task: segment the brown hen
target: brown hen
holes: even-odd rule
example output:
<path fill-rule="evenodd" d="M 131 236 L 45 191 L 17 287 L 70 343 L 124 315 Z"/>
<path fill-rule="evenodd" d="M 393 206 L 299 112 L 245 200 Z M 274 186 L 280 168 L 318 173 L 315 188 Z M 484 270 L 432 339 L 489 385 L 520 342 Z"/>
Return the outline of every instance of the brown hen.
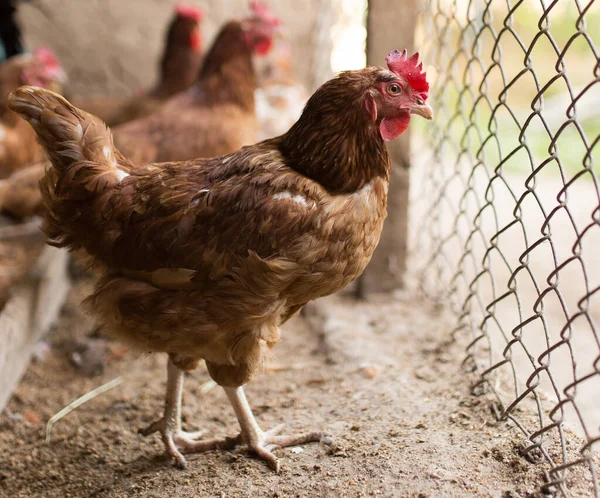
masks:
<path fill-rule="evenodd" d="M 243 443 L 278 470 L 280 464 L 271 449 L 318 440 L 321 433 L 287 436 L 276 435 L 277 430 L 263 432 L 252 414 L 242 387 L 269 359 L 271 349 L 280 340 L 280 326 L 309 301 L 341 290 L 362 273 L 377 245 L 385 216 L 390 164 L 384 140 L 393 139 L 405 130 L 413 113 L 432 118 L 431 108 L 426 104 L 428 85 L 415 56 L 393 51 L 387 58 L 389 70 L 371 67 L 343 73 L 321 86 L 308 102 L 299 120 L 283 135 L 220 157 L 136 167 L 113 146 L 111 133 L 99 119 L 73 107 L 62 97 L 41 89 L 25 87 L 11 95 L 11 107 L 31 123 L 54 166 L 42 180 L 46 218 L 43 228 L 55 245 L 88 252 L 105 271 L 86 304 L 110 332 L 137 350 L 168 353 L 169 359 L 165 415 L 143 433 L 160 432 L 168 453 L 181 465 L 186 464 L 183 455 Z M 226 391 L 242 429 L 237 438 L 202 440 L 181 430 L 181 398 L 184 370 L 192 369 L 204 358 L 210 375 Z"/>
<path fill-rule="evenodd" d="M 220 31 L 206 56 L 196 84 L 186 91 L 170 99 L 156 112 L 145 118 L 122 125 L 114 130 L 115 145 L 132 161 L 139 164 L 217 156 L 231 152 L 256 141 L 257 127 L 254 98 L 256 79 L 252 59 L 254 52 L 262 56 L 270 51 L 279 20 L 269 12 L 264 4 L 252 2 L 253 14 L 246 20 L 228 22 Z"/>

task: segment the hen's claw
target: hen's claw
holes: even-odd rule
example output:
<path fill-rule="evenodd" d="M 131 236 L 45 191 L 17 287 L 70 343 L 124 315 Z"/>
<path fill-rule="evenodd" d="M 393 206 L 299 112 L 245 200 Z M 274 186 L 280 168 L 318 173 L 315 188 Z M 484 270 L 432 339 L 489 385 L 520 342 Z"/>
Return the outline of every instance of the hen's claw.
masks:
<path fill-rule="evenodd" d="M 229 448 L 235 446 L 237 440 L 224 439 L 199 440 L 205 431 L 189 432 L 183 431 L 181 427 L 181 409 L 184 374 L 173 362 L 169 357 L 167 372 L 167 389 L 164 416 L 147 427 L 137 431 L 144 436 L 159 432 L 164 443 L 167 454 L 171 456 L 178 467 L 183 468 L 187 465 L 183 454 L 206 451 L 219 448 Z"/>
<path fill-rule="evenodd" d="M 203 440 L 198 439 L 206 432 L 204 431 L 188 432 L 171 427 L 166 423 L 164 417 L 154 422 L 147 427 L 139 430 L 138 433 L 144 436 L 159 432 L 164 443 L 167 454 L 172 457 L 177 467 L 181 468 L 185 468 L 187 464 L 184 454 L 198 453 L 218 449 L 233 449 L 239 442 L 239 438 L 228 438 L 218 439 L 218 438 Z"/>
<path fill-rule="evenodd" d="M 319 442 L 326 437 L 326 433 L 314 432 L 304 434 L 278 435 L 284 427 L 284 423 L 267 431 L 257 431 L 247 436 L 243 434 L 238 435 L 240 442 L 246 444 L 251 451 L 255 453 L 261 459 L 266 461 L 275 472 L 279 472 L 280 468 L 280 461 L 272 452 L 272 450 L 285 447 L 299 445 L 311 442 Z"/>
<path fill-rule="evenodd" d="M 139 428 L 138 433 L 144 436 L 150 435 L 156 432 L 161 432 L 164 428 L 166 424 L 164 418 L 162 418 L 157 420 L 148 426 L 144 428 Z M 195 440 L 203 436 L 206 432 L 206 430 L 202 430 L 198 431 L 190 432 L 180 430 L 179 433 L 187 438 Z"/>
<path fill-rule="evenodd" d="M 186 461 L 182 453 L 186 453 L 188 448 L 193 444 L 203 442 L 198 440 L 206 431 L 187 432 L 175 427 L 170 426 L 163 417 L 144 428 L 139 429 L 138 433 L 144 436 L 150 435 L 156 432 L 160 433 L 167 452 L 173 459 L 176 465 L 181 468 L 185 468 Z"/>
<path fill-rule="evenodd" d="M 262 431 L 256 421 L 246 398 L 242 387 L 235 388 L 229 387 L 224 387 L 225 392 L 229 398 L 237 417 L 241 428 L 241 432 L 237 439 L 241 444 L 246 444 L 250 450 L 257 454 L 258 457 L 266 461 L 275 472 L 279 472 L 280 468 L 279 460 L 271 451 L 276 448 L 321 441 L 326 436 L 324 433 L 316 432 L 304 434 L 298 434 L 286 436 L 279 434 L 283 428 L 284 424 L 279 425 L 268 431 Z"/>

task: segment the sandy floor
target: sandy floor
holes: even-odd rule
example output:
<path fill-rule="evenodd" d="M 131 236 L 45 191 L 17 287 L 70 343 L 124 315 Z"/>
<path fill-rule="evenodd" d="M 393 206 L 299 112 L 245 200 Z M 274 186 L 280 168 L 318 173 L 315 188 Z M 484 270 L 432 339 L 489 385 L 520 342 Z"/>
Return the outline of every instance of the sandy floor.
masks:
<path fill-rule="evenodd" d="M 334 297 L 317 307 L 326 317 L 309 310 L 307 322 L 298 317 L 285 328 L 273 362 L 274 371 L 261 374 L 247 387 L 248 396 L 263 429 L 285 421 L 293 431 L 324 430 L 332 436 L 327 444 L 317 443 L 277 451 L 282 460 L 282 471 L 275 475 L 265 464 L 241 451 L 215 452 L 191 456 L 187 470 L 178 470 L 164 457 L 162 445 L 157 436 L 142 438 L 136 430 L 154 419 L 162 408 L 165 357 L 151 356 L 134 359 L 113 344 L 107 349 L 103 374 L 91 378 L 72 365 L 73 340 L 88 337 L 94 326 L 76 306 L 85 284 L 77 284 L 57 326 L 48 339 L 51 351 L 31 365 L 0 420 L 0 496 L 55 497 L 110 497 L 133 496 L 157 497 L 302 496 L 397 496 L 432 497 L 445 496 L 502 497 L 533 496 L 542 481 L 544 466 L 531 464 L 519 456 L 521 436 L 507 424 L 494 422 L 486 398 L 470 396 L 467 376 L 460 368 L 464 344 L 445 345 L 452 322 L 408 295 L 356 304 Z M 184 426 L 189 429 L 206 429 L 209 435 L 235 435 L 237 429 L 235 418 L 220 388 L 201 393 L 209 375 L 202 367 L 187 378 L 184 399 Z M 51 444 L 44 444 L 44 426 L 49 417 L 80 395 L 122 374 L 124 383 L 79 408 L 55 425 Z M 569 474 L 571 496 L 590 496 L 591 490 L 581 468 Z M 86 368 L 93 363 L 92 355 L 82 361 Z"/>

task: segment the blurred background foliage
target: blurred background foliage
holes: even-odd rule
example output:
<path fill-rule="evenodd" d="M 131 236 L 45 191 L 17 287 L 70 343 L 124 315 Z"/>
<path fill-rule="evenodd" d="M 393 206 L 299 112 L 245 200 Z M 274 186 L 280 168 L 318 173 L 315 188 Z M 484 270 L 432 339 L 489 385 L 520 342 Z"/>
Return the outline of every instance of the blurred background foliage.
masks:
<path fill-rule="evenodd" d="M 441 0 L 427 4 L 424 9 L 417 46 L 425 46 L 427 69 L 434 82 L 432 92 L 436 101 L 437 120 L 447 123 L 445 133 L 464 149 L 468 149 L 487 164 L 498 164 L 506 171 L 528 173 L 549 159 L 559 157 L 564 171 L 574 175 L 585 167 L 600 173 L 600 120 L 597 115 L 600 104 L 600 66 L 598 48 L 600 44 L 600 3 L 569 0 L 543 1 L 525 0 L 518 2 L 501 0 L 487 1 Z M 508 157 L 525 143 L 533 157 L 531 162 L 518 154 Z M 441 34 L 441 39 L 428 39 L 424 34 L 433 31 Z M 557 168 L 543 167 L 543 174 L 556 174 Z M 442 50 L 450 45 L 456 50 Z"/>

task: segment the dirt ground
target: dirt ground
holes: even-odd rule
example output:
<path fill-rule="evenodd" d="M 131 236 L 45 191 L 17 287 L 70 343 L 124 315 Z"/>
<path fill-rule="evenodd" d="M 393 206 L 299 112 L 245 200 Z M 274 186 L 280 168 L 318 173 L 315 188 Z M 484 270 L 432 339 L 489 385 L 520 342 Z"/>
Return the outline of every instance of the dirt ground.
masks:
<path fill-rule="evenodd" d="M 446 344 L 453 321 L 407 293 L 358 303 L 342 297 L 330 298 L 286 326 L 270 371 L 259 375 L 247 388 L 248 397 L 264 430 L 285 421 L 293 431 L 322 430 L 331 434 L 327 442 L 276 451 L 283 461 L 279 475 L 243 451 L 211 452 L 188 457 L 188 469 L 178 471 L 163 454 L 162 444 L 156 435 L 145 438 L 137 435 L 138 428 L 152 421 L 162 411 L 166 359 L 161 355 L 134 358 L 113 343 L 107 346 L 103 374 L 87 377 L 82 371 L 93 371 L 94 355 L 78 354 L 74 341 L 106 345 L 90 338 L 95 326 L 78 308 L 78 302 L 89 283 L 77 283 L 57 325 L 46 340 L 0 418 L 0 496 L 13 497 L 250 497 L 306 497 L 371 496 L 430 497 L 448 496 L 497 497 L 544 496 L 536 493 L 543 479 L 543 465 L 530 464 L 519 455 L 521 436 L 506 423 L 494 421 L 485 397 L 471 396 L 467 375 L 460 366 L 465 344 Z M 184 399 L 184 428 L 207 430 L 210 435 L 237 435 L 236 419 L 221 389 L 204 390 L 209 376 L 203 367 L 187 377 Z M 50 417 L 79 396 L 121 375 L 124 383 L 78 408 L 55 425 L 50 444 L 44 442 L 45 424 Z M 582 468 L 569 473 L 570 496 L 590 496 L 593 492 Z M 72 357 L 79 359 L 79 368 L 73 365 Z"/>

